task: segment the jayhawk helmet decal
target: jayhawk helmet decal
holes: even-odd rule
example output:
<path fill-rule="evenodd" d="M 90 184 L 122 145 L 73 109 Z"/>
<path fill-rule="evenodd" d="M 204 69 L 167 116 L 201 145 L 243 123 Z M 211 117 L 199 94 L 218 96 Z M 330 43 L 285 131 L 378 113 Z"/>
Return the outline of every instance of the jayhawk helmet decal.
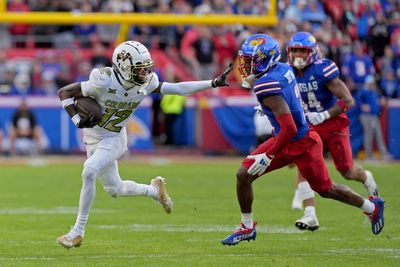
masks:
<path fill-rule="evenodd" d="M 239 70 L 243 79 L 244 79 L 251 75 L 255 75 L 267 72 L 267 70 L 278 62 L 281 56 L 279 45 L 277 41 L 269 35 L 265 34 L 254 34 L 246 39 L 238 52 L 239 66 Z"/>
<path fill-rule="evenodd" d="M 289 64 L 297 68 L 301 69 L 312 63 L 318 59 L 319 59 L 319 50 L 317 42 L 314 36 L 307 32 L 299 32 L 292 36 L 287 45 L 287 51 Z M 306 56 L 301 58 L 299 55 L 295 55 L 294 50 L 297 49 L 303 49 L 307 51 Z"/>

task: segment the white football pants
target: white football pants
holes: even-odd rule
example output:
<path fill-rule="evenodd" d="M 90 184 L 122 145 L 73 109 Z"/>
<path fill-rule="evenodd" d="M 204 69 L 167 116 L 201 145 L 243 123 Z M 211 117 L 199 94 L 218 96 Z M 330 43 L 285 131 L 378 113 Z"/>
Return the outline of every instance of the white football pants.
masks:
<path fill-rule="evenodd" d="M 116 196 L 118 190 L 121 186 L 121 179 L 118 172 L 118 167 L 117 160 L 122 157 L 127 149 L 127 139 L 120 137 L 108 137 L 110 138 L 105 138 L 98 143 L 85 146 L 87 149 L 87 159 L 84 164 L 84 169 L 82 175 L 82 179 L 95 179 L 97 176 L 102 184 L 105 191 L 109 193 L 113 196 Z"/>
<path fill-rule="evenodd" d="M 96 177 L 99 179 L 103 186 L 104 190 L 114 197 L 121 196 L 136 196 L 140 195 L 144 196 L 157 197 L 157 189 L 152 186 L 136 183 L 133 181 L 126 180 L 122 181 L 118 171 L 118 167 L 117 160 L 124 154 L 127 149 L 127 139 L 125 135 L 124 138 L 118 137 L 119 138 L 113 137 L 105 138 L 98 143 L 97 144 L 87 145 L 87 155 L 88 157 L 84 164 L 84 168 L 82 174 L 82 185 L 79 204 L 79 210 L 76 222 L 73 228 L 70 232 L 74 235 L 79 235 L 83 236 L 85 226 L 88 220 L 89 212 L 95 197 L 96 183 Z"/>

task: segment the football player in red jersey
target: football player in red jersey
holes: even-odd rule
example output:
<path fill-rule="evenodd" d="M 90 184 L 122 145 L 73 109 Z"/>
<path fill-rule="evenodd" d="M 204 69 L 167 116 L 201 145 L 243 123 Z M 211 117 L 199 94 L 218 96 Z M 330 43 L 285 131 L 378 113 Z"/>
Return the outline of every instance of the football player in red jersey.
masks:
<path fill-rule="evenodd" d="M 336 168 L 345 179 L 358 181 L 363 183 L 369 196 L 378 196 L 378 188 L 370 171 L 366 171 L 360 166 L 353 162 L 352 153 L 350 142 L 349 121 L 345 112 L 354 105 L 354 101 L 348 88 L 339 78 L 339 69 L 333 61 L 325 58 L 320 58 L 316 39 L 309 32 L 299 32 L 292 36 L 287 45 L 287 51 L 289 63 L 292 67 L 295 74 L 306 115 L 309 122 L 318 133 L 322 140 L 324 147 L 330 153 Z M 305 213 L 303 217 L 296 221 L 295 225 L 301 229 L 316 230 L 319 226 L 315 211 L 313 198 L 315 194 L 299 171 L 298 173 L 298 184 L 292 206 L 294 208 L 301 208 L 301 201 L 304 201 Z"/>
<path fill-rule="evenodd" d="M 236 245 L 242 241 L 256 240 L 256 223 L 253 219 L 252 206 L 254 198 L 252 184 L 255 180 L 268 173 L 281 168 L 291 163 L 295 163 L 298 168 L 310 184 L 311 188 L 317 192 L 323 197 L 333 199 L 360 209 L 369 216 L 373 234 L 379 234 L 385 225 L 383 216 L 384 206 L 383 198 L 375 197 L 365 199 L 344 185 L 332 182 L 322 154 L 322 142 L 317 132 L 307 123 L 302 106 L 297 84 L 293 71 L 289 65 L 279 62 L 280 56 L 280 50 L 277 41 L 267 34 L 255 34 L 246 39 L 238 52 L 239 60 L 239 67 L 243 80 L 242 86 L 252 88 L 262 110 L 268 117 L 274 129 L 274 136 L 260 145 L 248 156 L 244 159 L 236 174 L 236 186 L 237 198 L 241 212 L 241 223 L 235 231 L 220 242 L 224 245 Z"/>

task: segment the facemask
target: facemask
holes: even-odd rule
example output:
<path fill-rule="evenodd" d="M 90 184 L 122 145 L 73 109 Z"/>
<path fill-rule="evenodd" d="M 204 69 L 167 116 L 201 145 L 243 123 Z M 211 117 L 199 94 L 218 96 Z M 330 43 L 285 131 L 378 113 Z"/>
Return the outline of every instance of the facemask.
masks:
<path fill-rule="evenodd" d="M 252 74 L 246 77 L 242 77 L 242 87 L 247 88 L 249 89 L 253 87 L 254 83 L 256 80 L 255 76 L 256 75 Z"/>
<path fill-rule="evenodd" d="M 300 69 L 304 68 L 307 64 L 306 60 L 302 59 L 304 58 L 296 57 L 295 59 L 294 57 L 293 64 L 296 68 Z"/>

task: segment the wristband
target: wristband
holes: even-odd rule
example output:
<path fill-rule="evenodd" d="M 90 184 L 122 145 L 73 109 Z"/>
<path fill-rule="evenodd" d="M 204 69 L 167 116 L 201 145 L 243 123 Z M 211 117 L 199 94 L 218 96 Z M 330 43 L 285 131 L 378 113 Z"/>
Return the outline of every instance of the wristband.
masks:
<path fill-rule="evenodd" d="M 346 103 L 342 100 L 339 100 L 337 103 L 338 106 L 345 112 L 347 112 L 349 108 Z"/>
<path fill-rule="evenodd" d="M 75 114 L 71 119 L 73 123 L 77 126 L 81 120 L 81 118 L 79 114 Z"/>
<path fill-rule="evenodd" d="M 62 99 L 61 103 L 64 109 L 65 108 L 68 106 L 76 104 L 75 103 L 73 99 L 72 98 L 68 98 L 63 100 Z"/>
<path fill-rule="evenodd" d="M 324 111 L 323 113 L 325 117 L 325 120 L 329 119 L 331 116 L 329 112 L 328 111 L 329 110 Z"/>

